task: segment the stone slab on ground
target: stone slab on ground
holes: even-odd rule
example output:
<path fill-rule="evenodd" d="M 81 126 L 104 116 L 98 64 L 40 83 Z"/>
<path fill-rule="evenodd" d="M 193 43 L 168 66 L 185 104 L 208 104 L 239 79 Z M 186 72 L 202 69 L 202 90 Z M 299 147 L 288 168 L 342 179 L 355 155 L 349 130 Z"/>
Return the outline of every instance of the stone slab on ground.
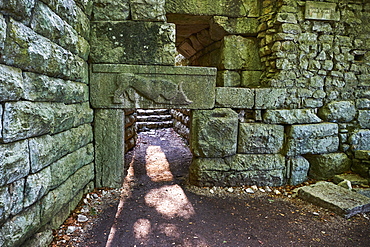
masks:
<path fill-rule="evenodd" d="M 348 190 L 329 182 L 322 181 L 315 184 L 309 186 L 305 186 L 299 189 L 298 194 L 299 197 L 307 201 L 322 207 L 329 209 L 334 212 L 345 217 L 345 218 L 349 218 L 359 213 L 364 213 L 370 211 L 370 198 L 354 192 Z"/>
<path fill-rule="evenodd" d="M 333 182 L 337 184 L 345 180 L 346 180 L 350 181 L 352 185 L 366 185 L 369 183 L 368 179 L 364 178 L 357 174 L 349 173 L 345 174 L 335 175 L 333 178 Z"/>

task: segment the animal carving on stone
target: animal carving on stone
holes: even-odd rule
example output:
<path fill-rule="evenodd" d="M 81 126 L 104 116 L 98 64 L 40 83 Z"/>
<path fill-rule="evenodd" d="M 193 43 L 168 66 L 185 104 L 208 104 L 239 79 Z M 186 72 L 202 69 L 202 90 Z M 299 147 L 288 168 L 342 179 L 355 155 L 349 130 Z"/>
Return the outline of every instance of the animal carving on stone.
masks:
<path fill-rule="evenodd" d="M 117 90 L 114 92 L 113 101 L 116 104 L 123 104 L 125 99 L 129 99 L 130 101 L 135 102 L 135 95 L 130 94 L 128 91 L 131 88 L 135 90 L 137 94 L 138 94 L 142 97 L 152 101 L 158 104 L 183 105 L 188 105 L 192 103 L 187 97 L 182 89 L 182 82 L 178 85 L 169 80 L 161 78 L 151 77 L 146 77 L 129 73 L 124 73 L 116 75 L 116 80 Z"/>

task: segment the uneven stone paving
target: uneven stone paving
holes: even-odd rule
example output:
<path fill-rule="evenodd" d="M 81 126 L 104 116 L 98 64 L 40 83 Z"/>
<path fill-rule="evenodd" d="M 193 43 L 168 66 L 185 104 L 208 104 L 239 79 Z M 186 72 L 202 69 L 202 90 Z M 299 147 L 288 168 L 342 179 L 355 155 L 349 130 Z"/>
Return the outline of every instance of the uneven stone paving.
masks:
<path fill-rule="evenodd" d="M 320 207 L 312 205 L 293 196 L 292 187 L 268 188 L 249 187 L 225 188 L 218 187 L 208 188 L 199 188 L 186 185 L 186 175 L 191 159 L 188 149 L 177 137 L 173 129 L 144 133 L 140 135 L 137 147 L 127 155 L 127 161 L 130 166 L 129 173 L 122 188 L 114 190 L 100 189 L 86 196 L 75 211 L 60 229 L 54 232 L 55 237 L 51 246 L 109 246 L 114 247 L 125 246 L 268 246 L 368 246 L 370 233 L 370 221 L 367 214 L 360 214 L 346 219 Z"/>

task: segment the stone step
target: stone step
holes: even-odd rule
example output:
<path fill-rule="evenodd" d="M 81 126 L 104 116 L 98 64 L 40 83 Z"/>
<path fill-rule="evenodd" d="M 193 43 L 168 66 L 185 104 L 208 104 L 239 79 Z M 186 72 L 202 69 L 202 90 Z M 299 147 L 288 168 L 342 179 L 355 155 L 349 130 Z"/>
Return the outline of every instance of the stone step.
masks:
<path fill-rule="evenodd" d="M 137 125 L 138 131 L 145 131 L 151 129 L 168 128 L 174 127 L 173 126 L 173 122 L 171 121 L 165 121 L 163 122 L 137 122 Z"/>
<path fill-rule="evenodd" d="M 341 187 L 329 182 L 322 181 L 315 184 L 308 186 L 301 187 L 298 191 L 298 196 L 303 199 L 307 201 L 332 211 L 347 218 L 349 218 L 359 213 L 363 213 L 370 212 L 370 198 L 360 194 Z"/>
<path fill-rule="evenodd" d="M 170 114 L 170 110 L 168 109 L 149 109 L 151 110 L 138 109 L 137 112 L 138 115 L 168 115 Z"/>
<path fill-rule="evenodd" d="M 137 121 L 140 122 L 156 122 L 167 121 L 171 121 L 172 117 L 171 115 L 146 115 L 144 116 L 137 116 Z"/>

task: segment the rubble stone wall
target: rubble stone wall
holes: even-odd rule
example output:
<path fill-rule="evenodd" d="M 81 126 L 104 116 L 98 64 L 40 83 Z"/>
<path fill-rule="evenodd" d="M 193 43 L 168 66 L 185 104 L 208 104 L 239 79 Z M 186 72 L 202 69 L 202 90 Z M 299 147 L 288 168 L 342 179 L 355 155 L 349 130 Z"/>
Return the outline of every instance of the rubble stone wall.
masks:
<path fill-rule="evenodd" d="M 89 103 L 88 68 L 87 60 L 90 48 L 89 44 L 91 1 L 74 1 L 2 0 L 0 4 L 0 246 L 19 246 L 28 238 L 39 232 L 47 239 L 51 238 L 51 229 L 59 226 L 75 207 L 84 194 L 94 188 L 94 160 L 93 133 L 92 129 L 93 113 Z"/>

